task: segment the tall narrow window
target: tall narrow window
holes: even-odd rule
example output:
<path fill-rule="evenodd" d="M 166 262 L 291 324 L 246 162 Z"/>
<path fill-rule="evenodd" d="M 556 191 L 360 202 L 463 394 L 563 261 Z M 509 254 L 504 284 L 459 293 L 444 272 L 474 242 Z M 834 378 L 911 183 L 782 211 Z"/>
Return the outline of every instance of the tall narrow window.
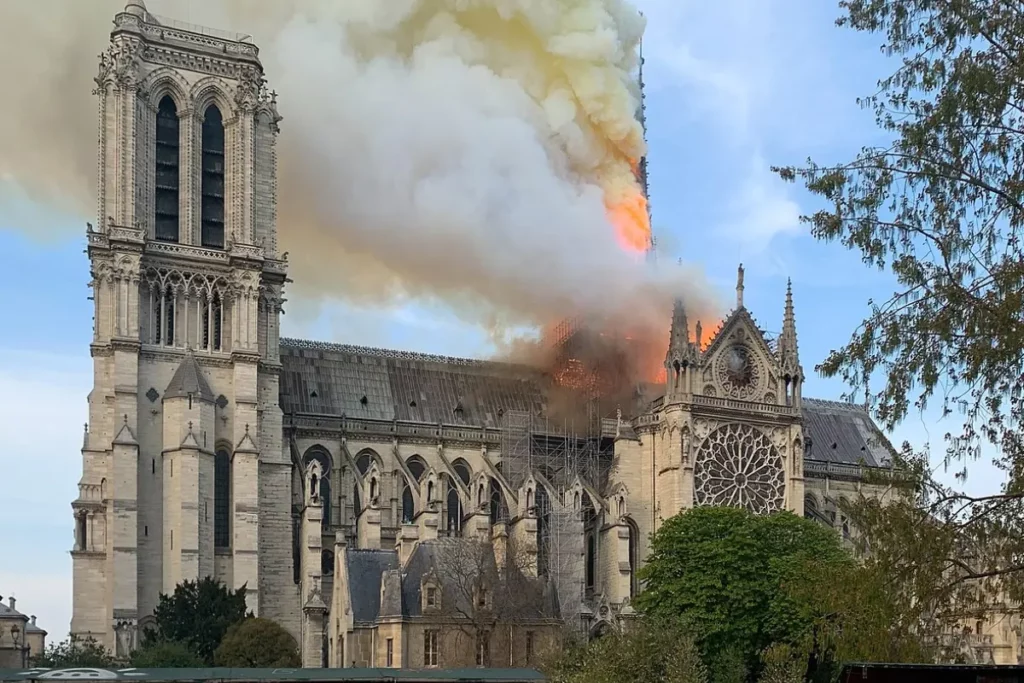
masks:
<path fill-rule="evenodd" d="M 230 456 L 225 450 L 218 450 L 215 456 L 214 466 L 214 535 L 215 547 L 222 548 L 230 548 Z"/>
<path fill-rule="evenodd" d="M 488 666 L 489 662 L 489 633 L 486 631 L 482 631 L 477 634 L 477 643 L 476 662 L 477 666 L 484 667 Z"/>
<path fill-rule="evenodd" d="M 412 523 L 415 513 L 415 508 L 414 499 L 410 488 L 407 484 L 403 489 L 402 500 L 402 524 L 408 524 Z"/>
<path fill-rule="evenodd" d="M 162 343 L 167 346 L 175 346 L 175 328 L 176 290 L 169 286 L 165 291 L 163 299 L 161 304 L 164 308 L 163 324 L 165 328 Z"/>
<path fill-rule="evenodd" d="M 203 119 L 202 132 L 201 230 L 201 242 L 203 247 L 223 248 L 225 231 L 224 220 L 225 166 L 224 143 L 225 139 L 222 115 L 216 105 L 210 105 L 206 111 Z"/>
<path fill-rule="evenodd" d="M 595 585 L 596 561 L 596 549 L 595 538 L 593 534 L 588 534 L 586 542 L 586 558 L 585 569 L 586 587 L 591 590 Z"/>
<path fill-rule="evenodd" d="M 175 104 L 169 96 L 164 96 L 158 106 L 156 125 L 155 192 L 155 239 L 162 241 L 179 242 L 179 121 Z"/>
<path fill-rule="evenodd" d="M 439 657 L 438 656 L 438 632 L 435 630 L 426 630 L 424 633 L 424 666 L 429 667 L 434 667 L 438 666 Z"/>
<path fill-rule="evenodd" d="M 202 348 L 213 351 L 222 351 L 222 328 L 223 310 L 219 291 L 214 291 L 212 296 L 203 296 L 200 307 L 202 334 Z"/>
<path fill-rule="evenodd" d="M 450 483 L 447 498 L 447 531 L 450 536 L 456 536 L 460 535 L 462 523 L 462 510 L 461 503 L 457 489 Z"/>
<path fill-rule="evenodd" d="M 333 525 L 332 516 L 332 502 L 331 481 L 328 473 L 325 473 L 321 480 L 320 488 L 322 511 L 322 527 L 325 529 Z"/>
<path fill-rule="evenodd" d="M 632 519 L 627 519 L 627 526 L 629 534 L 628 543 L 628 557 L 630 572 L 630 598 L 636 597 L 639 591 L 639 582 L 638 578 L 639 560 L 638 551 L 639 533 L 638 528 Z"/>

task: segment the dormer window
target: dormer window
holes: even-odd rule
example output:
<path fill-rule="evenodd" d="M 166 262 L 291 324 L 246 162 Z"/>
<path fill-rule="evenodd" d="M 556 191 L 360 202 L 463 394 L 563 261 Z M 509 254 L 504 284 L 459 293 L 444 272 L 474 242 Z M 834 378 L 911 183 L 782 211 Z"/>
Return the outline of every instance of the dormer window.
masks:
<path fill-rule="evenodd" d="M 441 595 L 439 585 L 435 575 L 432 573 L 423 579 L 421 586 L 421 608 L 423 612 L 430 612 L 437 611 L 440 607 Z"/>

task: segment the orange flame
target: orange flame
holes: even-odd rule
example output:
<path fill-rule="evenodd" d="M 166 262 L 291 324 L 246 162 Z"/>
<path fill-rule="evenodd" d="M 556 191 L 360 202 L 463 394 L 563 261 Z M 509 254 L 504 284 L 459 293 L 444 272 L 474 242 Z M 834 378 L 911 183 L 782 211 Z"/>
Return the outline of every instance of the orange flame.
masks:
<path fill-rule="evenodd" d="M 632 253 L 646 253 L 651 245 L 651 229 L 647 207 L 647 201 L 640 189 L 636 188 L 620 202 L 606 206 L 610 221 L 615 228 L 617 240 L 623 249 Z"/>

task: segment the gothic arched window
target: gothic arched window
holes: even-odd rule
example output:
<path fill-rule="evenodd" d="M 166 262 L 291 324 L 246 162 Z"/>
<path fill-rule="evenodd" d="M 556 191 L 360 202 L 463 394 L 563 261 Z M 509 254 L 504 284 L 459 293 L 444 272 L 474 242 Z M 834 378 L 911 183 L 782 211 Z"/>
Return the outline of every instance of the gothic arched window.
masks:
<path fill-rule="evenodd" d="M 419 481 L 427 468 L 425 461 L 419 455 L 413 455 L 407 459 L 406 464 L 415 481 Z"/>
<path fill-rule="evenodd" d="M 154 236 L 156 240 L 171 242 L 179 242 L 179 214 L 180 158 L 179 121 L 175 103 L 170 96 L 164 96 L 159 102 L 156 120 L 155 195 L 155 215 Z"/>
<path fill-rule="evenodd" d="M 492 524 L 509 521 L 509 513 L 506 500 L 500 487 L 493 478 L 490 481 L 490 519 Z"/>
<path fill-rule="evenodd" d="M 462 506 L 458 491 L 452 483 L 449 483 L 447 495 L 447 530 L 450 536 L 457 536 L 461 534 L 462 520 Z"/>
<path fill-rule="evenodd" d="M 467 462 L 463 458 L 458 458 L 451 464 L 457 475 L 462 481 L 464 485 L 469 486 L 471 475 L 471 470 Z"/>
<path fill-rule="evenodd" d="M 551 505 L 546 489 L 542 486 L 538 486 L 536 493 L 537 539 L 537 570 L 539 576 L 547 576 L 550 554 L 550 521 Z"/>
<path fill-rule="evenodd" d="M 225 136 L 222 115 L 217 105 L 210 105 L 204 114 L 202 128 L 201 222 L 201 243 L 203 247 L 224 248 L 225 228 L 224 202 L 225 190 Z"/>
<path fill-rule="evenodd" d="M 585 567 L 586 579 L 586 588 L 593 589 L 595 585 L 596 563 L 596 543 L 594 533 L 589 533 L 586 539 L 586 563 Z"/>
<path fill-rule="evenodd" d="M 637 575 L 639 567 L 638 545 L 639 539 L 639 531 L 635 522 L 627 517 L 626 522 L 629 534 L 628 543 L 628 559 L 630 571 L 630 598 L 635 597 L 639 591 L 638 589 L 639 585 Z"/>
<path fill-rule="evenodd" d="M 402 501 L 402 523 L 407 524 L 412 523 L 415 513 L 415 507 L 414 500 L 411 488 L 407 485 L 403 486 Z"/>
<path fill-rule="evenodd" d="M 231 546 L 230 514 L 230 488 L 231 466 L 230 456 L 226 450 L 221 449 L 216 452 L 214 460 L 214 535 L 215 547 L 222 548 L 227 548 Z"/>
<path fill-rule="evenodd" d="M 372 459 L 370 452 L 363 452 L 356 458 L 356 466 L 361 475 L 365 475 L 369 469 Z"/>
<path fill-rule="evenodd" d="M 223 308 L 219 291 L 214 291 L 212 295 L 204 294 L 200 300 L 200 311 L 202 334 L 202 348 L 214 351 L 222 351 Z"/>

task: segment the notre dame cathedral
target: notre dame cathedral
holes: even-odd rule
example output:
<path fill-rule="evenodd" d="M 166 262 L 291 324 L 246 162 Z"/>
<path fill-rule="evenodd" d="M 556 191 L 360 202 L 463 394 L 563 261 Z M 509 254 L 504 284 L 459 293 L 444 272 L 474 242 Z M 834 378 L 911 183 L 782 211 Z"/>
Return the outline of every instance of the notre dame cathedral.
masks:
<path fill-rule="evenodd" d="M 131 0 L 117 16 L 95 83 L 98 102 L 98 220 L 87 233 L 95 315 L 91 351 L 95 369 L 75 516 L 73 636 L 94 637 L 120 655 L 132 651 L 159 598 L 184 580 L 212 576 L 232 587 L 246 586 L 250 610 L 280 623 L 297 638 L 305 666 L 522 666 L 567 623 L 596 635 L 630 617 L 649 537 L 662 520 L 694 505 L 735 505 L 763 513 L 785 509 L 851 533 L 836 504 L 857 489 L 866 469 L 886 464 L 892 448 L 864 410 L 854 405 L 805 398 L 791 291 L 779 296 L 783 332 L 769 341 L 743 305 L 741 279 L 735 309 L 709 339 L 691 338 L 683 305 L 666 314 L 666 383 L 627 411 L 592 411 L 570 431 L 549 417 L 558 379 L 533 369 L 499 363 L 283 338 L 278 329 L 288 264 L 277 247 L 275 146 L 281 118 L 265 83 L 257 48 L 245 38 L 154 17 L 140 0 Z M 500 591 L 457 575 L 508 575 L 515 566 L 517 589 Z M 454 636 L 478 609 L 498 617 L 477 626 L 467 642 Z M 468 548 L 481 541 L 494 551 L 481 564 Z M 581 330 L 570 330 L 560 342 L 568 347 Z M 503 626 L 500 615 L 515 612 L 514 626 Z"/>

